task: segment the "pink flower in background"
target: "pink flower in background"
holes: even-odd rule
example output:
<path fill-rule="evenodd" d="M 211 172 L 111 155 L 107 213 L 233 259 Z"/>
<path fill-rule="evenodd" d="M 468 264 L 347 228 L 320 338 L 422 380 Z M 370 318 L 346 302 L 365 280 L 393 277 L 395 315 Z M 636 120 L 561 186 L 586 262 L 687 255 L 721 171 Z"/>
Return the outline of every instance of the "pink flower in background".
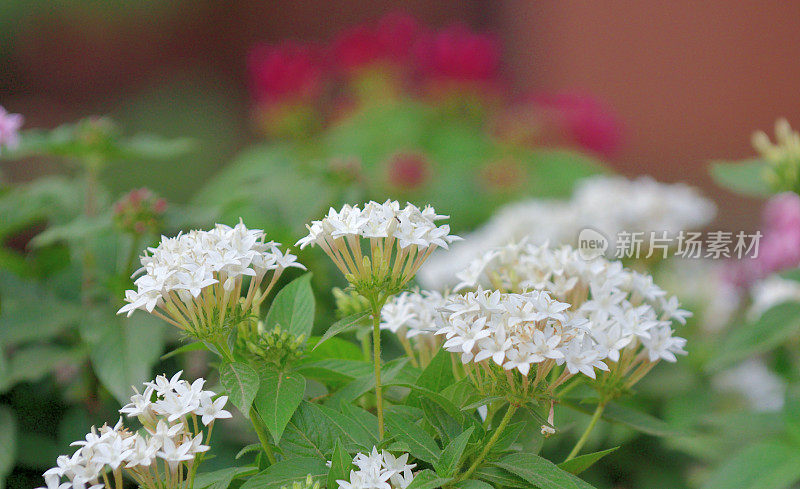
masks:
<path fill-rule="evenodd" d="M 266 103 L 307 101 L 320 95 L 322 88 L 322 79 L 323 71 L 318 60 L 317 53 L 310 46 L 291 42 L 287 42 L 277 46 L 267 45 L 258 46 L 251 51 L 248 57 L 248 69 L 253 95 L 257 103 Z"/>
<path fill-rule="evenodd" d="M 413 152 L 399 152 L 392 156 L 388 163 L 388 178 L 390 185 L 406 190 L 413 190 L 423 185 L 429 180 L 431 171 L 431 165 L 428 159 L 424 154 Z"/>
<path fill-rule="evenodd" d="M 763 235 L 759 243 L 758 254 L 755 258 L 736 263 L 730 273 L 730 280 L 738 285 L 747 286 L 774 273 L 800 266 L 800 196 L 792 192 L 785 192 L 772 197 L 765 206 L 762 219 L 763 225 L 762 231 Z"/>
<path fill-rule="evenodd" d="M 606 157 L 613 156 L 621 146 L 623 130 L 622 125 L 610 109 L 594 97 L 573 93 L 563 92 L 559 93 L 543 93 L 534 95 L 529 99 L 536 109 L 545 113 L 546 118 L 554 119 L 556 124 L 560 124 L 567 137 L 585 149 Z"/>
<path fill-rule="evenodd" d="M 388 62 L 399 64 L 407 62 L 412 47 L 416 42 L 420 29 L 417 20 L 412 16 L 399 12 L 394 12 L 384 16 L 375 24 L 363 24 L 344 31 L 334 40 L 332 49 L 334 58 L 339 69 L 346 72 L 381 63 Z"/>
<path fill-rule="evenodd" d="M 1 105 L 0 107 L 0 150 L 4 147 L 11 149 L 13 149 L 17 147 L 19 143 L 19 136 L 18 132 L 24 122 L 24 116 L 7 112 Z"/>
<path fill-rule="evenodd" d="M 421 40 L 416 49 L 416 57 L 422 74 L 436 81 L 449 81 L 491 83 L 496 81 L 499 76 L 500 62 L 500 52 L 498 40 L 492 35 L 474 32 L 464 25 L 456 24 L 427 36 Z"/>

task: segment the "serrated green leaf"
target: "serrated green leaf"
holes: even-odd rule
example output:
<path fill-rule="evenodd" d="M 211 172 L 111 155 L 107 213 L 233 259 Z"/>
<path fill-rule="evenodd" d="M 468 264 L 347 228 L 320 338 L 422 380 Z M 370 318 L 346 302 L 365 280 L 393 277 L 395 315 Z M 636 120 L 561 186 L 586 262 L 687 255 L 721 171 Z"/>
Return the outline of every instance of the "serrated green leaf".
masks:
<path fill-rule="evenodd" d="M 723 340 L 719 346 L 717 354 L 709 363 L 706 368 L 710 371 L 717 371 L 734 363 L 756 354 L 764 353 L 776 347 L 794 335 L 800 333 L 800 302 L 784 302 L 773 307 L 764 312 L 757 320 L 739 326 L 735 329 Z"/>
<path fill-rule="evenodd" d="M 15 464 L 17 448 L 17 427 L 13 412 L 5 406 L 0 406 L 0 489 L 4 488 L 4 483 L 6 476 L 13 468 Z"/>
<path fill-rule="evenodd" d="M 709 170 L 710 174 L 717 184 L 728 189 L 740 194 L 756 197 L 764 197 L 769 196 L 772 192 L 765 178 L 765 172 L 769 164 L 762 160 L 745 160 L 740 162 L 712 162 L 709 166 Z"/>
<path fill-rule="evenodd" d="M 253 368 L 246 364 L 239 362 L 224 362 L 219 366 L 220 381 L 228 394 L 230 402 L 239 409 L 242 414 L 249 416 L 251 406 L 259 390 L 261 380 L 258 374 Z"/>
<path fill-rule="evenodd" d="M 327 488 L 334 488 L 338 487 L 337 480 L 349 480 L 350 470 L 353 468 L 352 459 L 340 441 L 341 440 L 337 440 L 334 449 L 331 461 L 331 466 L 327 478 Z"/>
<path fill-rule="evenodd" d="M 267 330 L 272 330 L 276 325 L 296 336 L 304 335 L 307 339 L 312 331 L 315 305 L 313 293 L 310 283 L 312 273 L 307 273 L 291 282 L 278 292 L 270 308 L 265 321 Z"/>
<path fill-rule="evenodd" d="M 778 442 L 762 442 L 750 446 L 732 457 L 718 469 L 701 489 L 783 489 L 794 486 L 796 482 L 800 481 L 800 451 L 795 447 L 791 447 Z"/>
<path fill-rule="evenodd" d="M 591 485 L 574 475 L 561 469 L 551 462 L 534 454 L 516 453 L 507 456 L 494 464 L 518 476 L 537 487 L 541 489 L 594 489 Z"/>
<path fill-rule="evenodd" d="M 561 469 L 576 475 L 584 471 L 605 456 L 617 450 L 620 447 L 614 447 L 612 448 L 592 453 L 581 455 L 569 460 L 563 462 L 557 465 Z"/>
<path fill-rule="evenodd" d="M 285 486 L 291 487 L 294 482 L 304 482 L 309 474 L 314 481 L 320 481 L 324 482 L 328 469 L 324 462 L 316 458 L 300 457 L 279 461 L 244 482 L 240 489 L 280 489 Z"/>
<path fill-rule="evenodd" d="M 297 373 L 291 373 L 272 371 L 267 371 L 261 376 L 260 385 L 254 400 L 253 404 L 273 438 L 276 444 L 280 442 L 284 429 L 302 400 L 306 385 L 305 377 Z"/>
<path fill-rule="evenodd" d="M 321 345 L 330 339 L 341 333 L 354 329 L 366 318 L 371 314 L 367 311 L 359 313 L 353 314 L 339 320 L 332 324 L 314 346 L 312 350 L 316 350 Z"/>
<path fill-rule="evenodd" d="M 452 480 L 452 478 L 443 478 L 439 477 L 432 471 L 428 469 L 425 469 L 416 474 L 413 481 L 406 489 L 435 489 L 440 488 Z"/>
<path fill-rule="evenodd" d="M 459 463 L 466 447 L 470 437 L 474 431 L 474 427 L 470 427 L 455 438 L 444 448 L 438 461 L 433 465 L 438 475 L 445 477 L 450 477 L 454 476 L 455 470 L 459 467 Z"/>

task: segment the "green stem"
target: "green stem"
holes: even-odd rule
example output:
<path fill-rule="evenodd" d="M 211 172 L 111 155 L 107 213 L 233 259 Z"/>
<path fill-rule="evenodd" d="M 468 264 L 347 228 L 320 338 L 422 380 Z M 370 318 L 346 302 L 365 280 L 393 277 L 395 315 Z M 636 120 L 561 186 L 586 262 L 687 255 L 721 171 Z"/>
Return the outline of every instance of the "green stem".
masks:
<path fill-rule="evenodd" d="M 584 432 L 565 460 L 568 461 L 576 457 L 588 439 L 590 434 L 593 430 L 600 418 L 605 408 L 605 402 L 600 402 L 594 412 L 589 424 Z"/>
<path fill-rule="evenodd" d="M 252 406 L 251 408 L 249 417 L 258 437 L 260 443 L 271 465 L 277 462 L 273 451 L 269 443 L 269 439 L 264 426 L 258 414 Z"/>
<path fill-rule="evenodd" d="M 372 301 L 373 333 L 373 358 L 375 382 L 376 400 L 376 408 L 378 421 L 379 439 L 381 442 L 384 437 L 384 427 L 383 404 L 381 377 L 381 354 L 380 331 L 380 321 L 382 305 L 376 299 Z"/>
<path fill-rule="evenodd" d="M 489 453 L 498 440 L 505 429 L 511 420 L 517 408 L 517 406 L 510 404 L 500 423 L 478 456 L 472 463 L 465 473 L 456 480 L 461 481 L 468 479 L 474 472 Z"/>

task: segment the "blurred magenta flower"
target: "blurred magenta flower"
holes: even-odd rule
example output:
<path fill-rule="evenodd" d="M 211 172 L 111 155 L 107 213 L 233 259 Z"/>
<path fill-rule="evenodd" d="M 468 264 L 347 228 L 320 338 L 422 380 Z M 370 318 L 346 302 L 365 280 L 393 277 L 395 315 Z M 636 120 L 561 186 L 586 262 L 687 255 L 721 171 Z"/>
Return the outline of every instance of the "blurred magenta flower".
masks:
<path fill-rule="evenodd" d="M 292 42 L 286 42 L 279 45 L 262 45 L 255 48 L 249 53 L 247 65 L 253 96 L 257 104 L 293 103 L 306 102 L 315 98 L 321 94 L 323 85 L 323 71 L 316 52 L 311 46 Z"/>
<path fill-rule="evenodd" d="M 389 159 L 387 168 L 388 174 L 388 181 L 390 186 L 404 190 L 413 190 L 422 186 L 429 180 L 431 173 L 431 165 L 428 159 L 424 154 L 416 152 L 398 152 Z"/>
<path fill-rule="evenodd" d="M 0 106 L 0 151 L 4 147 L 11 149 L 13 149 L 17 147 L 19 143 L 19 136 L 18 132 L 24 122 L 24 117 L 20 114 L 16 114 L 7 112 L 4 107 Z"/>
<path fill-rule="evenodd" d="M 113 220 L 116 227 L 121 231 L 129 234 L 140 235 L 147 233 L 159 233 L 163 225 L 163 216 L 167 207 L 167 203 L 165 199 L 157 197 L 153 192 L 146 188 L 133 189 L 113 205 Z"/>
<path fill-rule="evenodd" d="M 747 286 L 774 273 L 800 266 L 800 196 L 792 192 L 786 192 L 774 196 L 766 203 L 762 216 L 763 234 L 759 244 L 758 255 L 754 258 L 735 263 L 729 274 L 730 280 L 740 286 Z"/>
<path fill-rule="evenodd" d="M 554 93 L 538 93 L 530 96 L 530 101 L 536 109 L 544 114 L 545 118 L 560 126 L 566 137 L 584 148 L 605 157 L 610 157 L 617 153 L 622 143 L 623 129 L 622 125 L 610 108 L 594 97 L 583 94 L 567 92 L 558 92 Z"/>
<path fill-rule="evenodd" d="M 500 53 L 499 44 L 495 36 L 488 34 L 475 32 L 463 24 L 454 24 L 440 31 L 423 36 L 415 49 L 416 58 L 422 74 L 433 81 L 442 82 L 494 83 L 499 78 L 500 60 Z"/>
<path fill-rule="evenodd" d="M 413 16 L 400 12 L 393 12 L 386 15 L 374 24 L 364 24 L 345 30 L 334 40 L 332 48 L 333 57 L 339 70 L 349 72 L 378 64 L 390 63 L 396 65 L 402 65 L 408 62 L 412 48 L 416 42 L 420 31 L 419 23 Z"/>

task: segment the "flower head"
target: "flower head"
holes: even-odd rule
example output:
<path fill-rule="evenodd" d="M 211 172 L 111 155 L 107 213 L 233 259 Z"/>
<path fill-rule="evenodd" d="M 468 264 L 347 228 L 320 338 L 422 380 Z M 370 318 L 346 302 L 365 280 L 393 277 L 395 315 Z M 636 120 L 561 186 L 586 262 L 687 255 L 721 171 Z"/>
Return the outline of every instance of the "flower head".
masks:
<path fill-rule="evenodd" d="M 24 122 L 24 116 L 7 112 L 1 105 L 0 107 L 0 151 L 3 147 L 11 149 L 15 149 L 19 143 L 19 136 L 18 132 Z"/>
<path fill-rule="evenodd" d="M 293 254 L 281 252 L 278 243 L 266 241 L 263 231 L 247 229 L 242 222 L 233 227 L 219 224 L 211 231 L 194 231 L 171 238 L 163 237 L 160 244 L 141 257 L 142 267 L 133 276 L 140 275 L 135 281 L 136 290 L 126 290 L 125 305 L 117 312 L 130 314 L 139 309 L 155 314 L 188 333 L 198 337 L 217 333 L 225 327 L 228 318 L 246 315 L 263 301 L 282 272 L 289 267 L 304 268 Z M 260 289 L 261 282 L 268 282 L 265 291 Z M 246 293 L 243 299 L 239 296 L 244 289 Z"/>
<path fill-rule="evenodd" d="M 385 203 L 369 202 L 363 207 L 346 205 L 339 211 L 331 208 L 326 217 L 307 226 L 309 234 L 296 243 L 302 248 L 319 245 L 359 293 L 367 295 L 383 291 L 387 296 L 398 292 L 414 275 L 436 247 L 447 248 L 450 243 L 460 238 L 450 234 L 449 225 L 437 225 L 436 221 L 448 218 L 437 214 L 431 206 L 421 209 L 409 203 L 402 209 L 397 201 L 386 201 Z"/>
<path fill-rule="evenodd" d="M 778 119 L 775 124 L 775 132 L 776 140 L 773 144 L 766 133 L 759 131 L 753 134 L 752 143 L 754 147 L 768 164 L 764 171 L 764 177 L 768 184 L 776 191 L 792 191 L 797 192 L 800 188 L 800 133 L 792 129 L 786 119 Z"/>
<path fill-rule="evenodd" d="M 339 489 L 404 489 L 410 485 L 414 478 L 412 470 L 417 464 L 408 464 L 409 455 L 407 453 L 397 457 L 384 450 L 380 452 L 374 447 L 369 454 L 357 453 L 352 462 L 359 470 L 351 470 L 348 480 L 336 480 Z"/>

